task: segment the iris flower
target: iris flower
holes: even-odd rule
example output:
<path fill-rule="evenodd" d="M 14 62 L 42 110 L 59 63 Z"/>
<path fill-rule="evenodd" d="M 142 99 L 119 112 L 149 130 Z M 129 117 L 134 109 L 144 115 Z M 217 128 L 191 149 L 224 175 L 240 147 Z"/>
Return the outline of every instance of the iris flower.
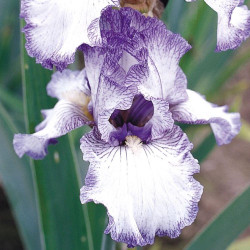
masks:
<path fill-rule="evenodd" d="M 14 148 L 20 157 L 27 154 L 35 159 L 41 159 L 46 155 L 48 143 L 76 128 L 88 124 L 93 129 L 82 137 L 80 146 L 85 160 L 91 163 L 80 195 L 82 203 L 90 202 L 101 203 L 107 208 L 109 220 L 105 233 L 110 233 L 114 240 L 127 243 L 129 247 L 140 245 L 153 244 L 155 235 L 162 236 L 166 235 L 172 238 L 179 236 L 182 228 L 189 225 L 195 220 L 198 210 L 198 205 L 203 188 L 192 176 L 200 170 L 198 162 L 191 154 L 192 145 L 183 131 L 175 123 L 175 121 L 193 124 L 210 124 L 219 145 L 229 143 L 239 131 L 240 126 L 239 113 L 227 113 L 225 107 L 219 107 L 206 101 L 200 94 L 187 89 L 187 81 L 185 75 L 179 66 L 179 60 L 191 47 L 181 36 L 170 32 L 160 20 L 143 16 L 138 11 L 128 8 L 115 9 L 109 6 L 102 14 L 100 20 L 100 46 L 91 46 L 84 44 L 79 48 L 84 52 L 85 62 L 85 69 L 76 72 L 68 70 L 54 73 L 46 89 L 49 95 L 59 100 L 53 109 L 43 111 L 45 118 L 32 135 L 16 134 L 14 140 Z"/>
<path fill-rule="evenodd" d="M 240 46 L 243 41 L 247 39 L 250 35 L 250 11 L 246 5 L 244 5 L 244 0 L 204 0 L 213 10 L 217 12 L 218 16 L 217 39 L 217 45 L 216 50 L 217 52 L 221 51 L 225 51 L 229 49 L 235 49 Z M 185 0 L 188 2 L 192 2 L 197 0 Z"/>

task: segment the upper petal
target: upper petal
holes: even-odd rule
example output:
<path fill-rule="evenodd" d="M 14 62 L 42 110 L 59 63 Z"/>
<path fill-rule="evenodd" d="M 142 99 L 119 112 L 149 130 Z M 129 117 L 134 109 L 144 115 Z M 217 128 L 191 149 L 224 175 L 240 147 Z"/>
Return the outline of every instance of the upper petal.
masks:
<path fill-rule="evenodd" d="M 148 29 L 143 32 L 145 39 L 146 46 L 148 50 L 148 74 L 144 81 L 140 87 L 142 92 L 155 98 L 162 98 L 166 100 L 171 104 L 174 104 L 182 101 L 187 98 L 186 90 L 187 86 L 187 80 L 185 75 L 179 66 L 179 62 L 181 58 L 191 47 L 186 40 L 179 35 L 167 30 L 165 26 L 159 25 L 152 29 Z"/>
<path fill-rule="evenodd" d="M 93 113 L 94 119 L 102 135 L 102 140 L 109 141 L 110 137 L 110 133 L 115 131 L 115 128 L 110 124 L 109 119 L 115 109 L 124 110 L 129 109 L 132 104 L 134 96 L 137 94 L 137 89 L 135 85 L 131 84 L 123 84 L 126 76 L 126 72 L 120 64 L 120 60 L 122 57 L 123 52 L 118 49 L 96 47 L 92 47 L 84 45 L 80 48 L 84 51 L 85 59 L 86 73 L 88 80 L 91 93 L 91 102 L 93 109 Z"/>
<path fill-rule="evenodd" d="M 29 55 L 36 58 L 37 62 L 42 64 L 46 68 L 52 69 L 54 65 L 61 70 L 74 61 L 74 55 L 76 50 L 81 44 L 95 42 L 89 39 L 93 39 L 93 33 L 98 32 L 98 29 L 93 31 L 93 24 L 88 31 L 89 25 L 99 17 L 102 9 L 109 5 L 119 6 L 119 0 L 74 0 L 70 1 L 66 0 L 21 0 L 21 17 L 25 18 L 26 24 L 24 31 L 27 39 L 26 48 Z"/>
<path fill-rule="evenodd" d="M 160 139 L 151 141 L 149 144 L 140 144 L 138 138 L 129 146 L 121 146 L 113 147 L 102 141 L 95 130 L 84 136 L 81 141 L 81 147 L 85 160 L 89 160 L 91 164 L 85 181 L 85 185 L 81 190 L 81 201 L 84 203 L 91 201 L 104 204 L 107 208 L 109 217 L 109 223 L 104 233 L 110 233 L 114 240 L 127 243 L 130 248 L 137 245 L 143 246 L 147 244 L 153 244 L 155 235 L 162 236 L 166 235 L 172 238 L 176 237 L 180 234 L 180 230 L 193 222 L 197 214 L 198 208 L 197 204 L 201 197 L 202 189 L 201 185 L 191 176 L 199 171 L 199 166 L 197 162 L 190 153 L 192 146 L 189 142 L 186 136 L 176 125 L 172 131 Z"/>
<path fill-rule="evenodd" d="M 45 157 L 47 153 L 47 148 L 51 141 L 55 141 L 53 139 L 61 136 L 66 134 L 72 130 L 84 125 L 91 123 L 88 118 L 84 113 L 82 107 L 72 103 L 64 100 L 60 100 L 53 109 L 44 112 L 45 120 L 40 124 L 36 128 L 36 133 L 30 135 L 28 134 L 15 134 L 13 142 L 14 148 L 18 156 L 22 157 L 25 153 L 34 159 L 41 159 Z"/>
<path fill-rule="evenodd" d="M 187 90 L 188 96 L 188 100 L 172 107 L 171 107 L 170 111 L 172 112 L 174 120 L 180 122 L 194 124 L 206 124 L 210 123 L 212 129 L 214 133 L 218 145 L 226 144 L 230 143 L 233 138 L 238 134 L 241 126 L 239 113 L 227 113 L 227 106 L 219 107 L 214 104 L 207 102 L 204 97 L 197 93 L 191 90 Z"/>
<path fill-rule="evenodd" d="M 101 47 L 91 47 L 87 45 L 83 45 L 80 49 L 84 52 L 85 66 L 86 73 L 93 103 L 97 97 L 96 95 L 98 91 L 99 83 L 101 75 L 107 77 L 118 84 L 122 84 L 125 80 L 126 75 L 126 71 L 123 69 L 119 63 L 119 61 L 122 55 L 122 51 L 118 49 L 109 49 Z"/>
<path fill-rule="evenodd" d="M 174 34 L 168 30 L 163 22 L 155 18 L 146 17 L 137 11 L 130 8 L 121 8 L 120 10 L 108 8 L 102 14 L 100 21 L 100 28 L 104 46 L 116 48 L 127 52 L 122 54 L 120 67 L 123 67 L 127 73 L 126 77 L 125 84 L 135 84 L 139 86 L 139 90 L 145 97 L 162 98 L 172 104 L 185 100 L 187 97 L 186 91 L 187 81 L 185 76 L 179 66 L 179 62 L 181 58 L 191 47 L 180 35 Z"/>
<path fill-rule="evenodd" d="M 225 51 L 229 49 L 234 49 L 240 46 L 243 41 L 249 37 L 250 33 L 250 12 L 247 8 L 247 6 L 239 6 L 243 3 L 241 0 L 204 0 L 208 5 L 218 13 L 218 17 L 217 40 L 217 44 L 216 51 Z"/>

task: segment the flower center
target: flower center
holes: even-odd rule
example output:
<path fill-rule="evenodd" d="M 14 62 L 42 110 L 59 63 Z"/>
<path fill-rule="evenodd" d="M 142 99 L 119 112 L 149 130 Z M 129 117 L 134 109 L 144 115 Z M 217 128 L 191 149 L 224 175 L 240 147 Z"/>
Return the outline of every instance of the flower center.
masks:
<path fill-rule="evenodd" d="M 136 136 L 132 135 L 133 136 L 126 136 L 125 141 L 125 145 L 129 147 L 132 151 L 134 153 L 136 153 L 140 148 L 141 150 L 142 144 L 142 142 L 140 138 Z"/>

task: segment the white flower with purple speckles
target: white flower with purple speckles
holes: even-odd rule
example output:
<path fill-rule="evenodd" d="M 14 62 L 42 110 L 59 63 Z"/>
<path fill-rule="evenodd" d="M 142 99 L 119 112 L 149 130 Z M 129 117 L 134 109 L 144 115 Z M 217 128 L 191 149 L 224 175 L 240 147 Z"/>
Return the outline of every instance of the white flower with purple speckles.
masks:
<path fill-rule="evenodd" d="M 199 165 L 190 152 L 192 145 L 185 134 L 174 122 L 201 124 L 210 123 L 219 144 L 229 143 L 234 136 L 239 132 L 240 124 L 239 114 L 228 114 L 224 107 L 218 107 L 208 102 L 197 93 L 187 89 L 187 80 L 179 65 L 179 60 L 191 47 L 183 38 L 167 30 L 162 22 L 154 18 L 146 18 L 137 11 L 127 8 L 118 9 L 106 8 L 100 19 L 100 37 L 98 42 L 101 46 L 82 45 L 80 49 L 84 52 L 85 69 L 80 72 L 65 71 L 55 73 L 47 88 L 48 94 L 59 99 L 54 109 L 46 112 L 46 118 L 37 128 L 38 132 L 31 135 L 16 135 L 14 139 L 14 147 L 19 157 L 25 153 L 37 159 L 45 156 L 47 146 L 51 140 L 85 124 L 89 124 L 93 127 L 92 131 L 83 136 L 81 140 L 81 148 L 84 159 L 90 162 L 85 184 L 81 190 L 81 203 L 92 201 L 103 204 L 107 209 L 109 220 L 105 233 L 110 233 L 114 240 L 127 243 L 129 247 L 141 245 L 153 244 L 155 235 L 162 236 L 166 235 L 172 238 L 179 236 L 182 228 L 189 225 L 195 220 L 198 210 L 198 205 L 202 192 L 202 187 L 192 176 L 199 171 Z M 93 122 L 90 118 L 90 112 L 93 117 Z"/>
<path fill-rule="evenodd" d="M 221 51 L 225 51 L 229 49 L 235 49 L 240 46 L 243 41 L 247 39 L 250 35 L 250 11 L 246 5 L 244 5 L 244 0 L 204 0 L 213 10 L 217 12 L 218 16 L 217 39 L 217 45 L 216 50 L 217 52 Z M 188 2 L 192 2 L 196 0 L 186 0 Z"/>
<path fill-rule="evenodd" d="M 75 52 L 80 45 L 84 43 L 91 44 L 95 44 L 96 40 L 99 35 L 97 26 L 101 11 L 106 6 L 111 5 L 119 7 L 119 0 L 46 0 L 21 0 L 21 12 L 20 16 L 25 19 L 26 23 L 24 30 L 27 42 L 26 44 L 26 48 L 29 55 L 36 58 L 37 63 L 41 63 L 45 67 L 51 69 L 55 66 L 60 70 L 66 68 L 66 66 L 74 61 L 74 56 Z"/>

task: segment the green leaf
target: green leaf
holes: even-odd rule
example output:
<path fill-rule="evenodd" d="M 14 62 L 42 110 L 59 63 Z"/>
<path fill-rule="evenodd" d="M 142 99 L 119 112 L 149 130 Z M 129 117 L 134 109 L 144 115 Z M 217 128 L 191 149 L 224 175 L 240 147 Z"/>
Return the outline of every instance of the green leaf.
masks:
<path fill-rule="evenodd" d="M 0 43 L 0 78 L 1 86 L 6 86 L 14 88 L 20 88 L 20 63 L 19 58 L 20 54 L 19 39 L 19 23 L 17 22 L 17 18 L 19 14 L 19 1 L 10 0 L 8 1 L 0 0 L 0 38 L 1 36 Z"/>
<path fill-rule="evenodd" d="M 242 231 L 243 232 L 250 224 L 250 215 L 249 211 L 250 203 L 250 185 L 243 192 L 243 193 L 236 198 L 230 205 L 205 228 L 203 232 L 202 232 L 184 249 L 189 250 L 195 250 L 199 249 L 206 250 L 212 250 L 210 249 L 217 250 L 226 249 L 234 239 L 236 239 Z"/>
<path fill-rule="evenodd" d="M 12 141 L 14 133 L 17 133 L 17 129 L 13 123 L 13 121 L 0 102 L 0 138 L 1 142 L 0 147 L 0 171 L 1 181 L 11 206 L 13 214 L 16 220 L 17 226 L 24 245 L 26 249 L 31 250 L 35 249 L 40 250 L 41 248 L 40 243 L 39 228 L 35 196 L 34 188 L 32 178 L 32 171 L 26 158 L 20 160 L 15 153 L 13 149 Z"/>
<path fill-rule="evenodd" d="M 235 241 L 233 244 L 231 244 L 227 250 L 249 250 L 250 242 L 250 237 L 245 238 L 240 240 Z"/>
<path fill-rule="evenodd" d="M 185 10 L 184 5 L 186 4 L 181 0 L 170 0 L 163 14 L 162 19 L 167 25 L 169 30 L 170 29 L 173 32 L 178 32 L 181 21 L 181 17 L 182 17 Z"/>
<path fill-rule="evenodd" d="M 211 132 L 201 143 L 193 152 L 192 155 L 193 153 L 194 158 L 198 159 L 198 160 L 200 163 L 206 159 L 206 158 L 210 153 L 216 145 L 216 143 L 215 138 L 213 133 Z"/>
<path fill-rule="evenodd" d="M 31 161 L 31 165 L 34 172 L 34 182 L 36 187 L 38 204 L 39 218 L 41 226 L 41 241 L 42 249 L 58 249 L 62 250 L 75 249 L 93 249 L 93 240 L 91 236 L 91 231 L 86 208 L 81 205 L 79 197 L 79 189 L 80 187 L 79 178 L 75 163 L 74 155 L 71 150 L 69 136 L 65 136 L 59 139 L 59 143 L 55 146 L 49 147 L 49 153 L 44 160 L 38 161 Z M 22 66 L 23 86 L 25 113 L 26 117 L 27 133 L 34 133 L 34 128 L 41 120 L 40 110 L 54 107 L 55 101 L 48 97 L 46 93 L 46 85 L 50 79 L 51 72 L 42 68 L 41 65 L 35 64 L 35 61 L 27 55 L 24 46 L 24 37 L 22 34 Z"/>
<path fill-rule="evenodd" d="M 111 239 L 110 235 L 108 235 L 104 234 L 103 237 L 102 241 L 101 250 L 115 250 L 116 248 L 116 243 Z"/>
<path fill-rule="evenodd" d="M 247 121 L 243 120 L 242 121 L 241 131 L 240 129 L 239 137 L 243 140 L 244 140 L 248 142 L 250 142 L 250 125 Z"/>

